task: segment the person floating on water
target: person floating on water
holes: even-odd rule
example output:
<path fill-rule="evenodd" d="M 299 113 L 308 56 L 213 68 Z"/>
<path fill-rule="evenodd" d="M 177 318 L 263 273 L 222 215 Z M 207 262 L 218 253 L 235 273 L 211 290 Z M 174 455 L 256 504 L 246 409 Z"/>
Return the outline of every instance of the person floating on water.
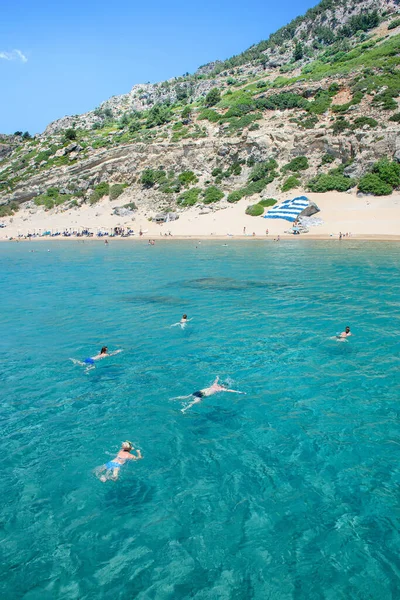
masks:
<path fill-rule="evenodd" d="M 345 329 L 340 335 L 341 338 L 346 338 L 352 335 L 352 333 L 350 331 L 350 327 L 348 326 L 346 326 Z"/>
<path fill-rule="evenodd" d="M 347 338 L 353 335 L 350 330 L 350 326 L 346 326 L 344 331 L 340 333 L 338 333 L 332 338 L 331 339 L 341 342 L 347 341 Z"/>
<path fill-rule="evenodd" d="M 108 357 L 113 356 L 123 351 L 120 349 L 113 352 L 108 352 L 108 347 L 103 346 L 98 354 L 92 357 L 85 358 L 83 362 L 75 359 L 70 359 L 74 364 L 78 364 L 82 366 L 87 366 L 89 370 L 90 368 L 94 368 L 95 362 L 101 359 Z"/>
<path fill-rule="evenodd" d="M 122 442 L 121 448 L 116 457 L 112 460 L 96 470 L 96 474 L 102 482 L 106 482 L 108 480 L 116 481 L 118 479 L 120 467 L 124 465 L 127 460 L 139 460 L 143 458 L 140 450 L 136 448 L 136 455 L 130 453 L 134 448 L 132 442 L 128 441 Z"/>
<path fill-rule="evenodd" d="M 187 314 L 183 314 L 183 315 L 180 321 L 170 326 L 172 327 L 179 326 L 183 329 L 186 327 L 187 323 L 188 323 L 193 319 L 188 319 Z"/>
<path fill-rule="evenodd" d="M 194 405 L 201 402 L 202 398 L 210 396 L 220 392 L 226 392 L 240 394 L 245 394 L 245 392 L 229 389 L 223 385 L 219 384 L 219 377 L 217 376 L 214 382 L 210 387 L 202 389 L 191 394 L 186 396 L 180 396 L 172 399 L 179 400 L 183 400 L 193 398 L 192 402 L 191 402 L 185 407 L 180 411 L 183 413 L 185 412 Z"/>

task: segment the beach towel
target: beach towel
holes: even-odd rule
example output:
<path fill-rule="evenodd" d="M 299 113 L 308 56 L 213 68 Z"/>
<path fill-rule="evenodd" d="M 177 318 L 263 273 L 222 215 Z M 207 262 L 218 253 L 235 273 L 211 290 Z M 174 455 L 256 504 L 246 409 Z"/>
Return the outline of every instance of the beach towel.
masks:
<path fill-rule="evenodd" d="M 284 219 L 293 223 L 303 210 L 309 206 L 309 200 L 306 196 L 301 196 L 293 199 L 286 200 L 279 204 L 271 208 L 264 216 L 264 218 L 275 219 Z"/>

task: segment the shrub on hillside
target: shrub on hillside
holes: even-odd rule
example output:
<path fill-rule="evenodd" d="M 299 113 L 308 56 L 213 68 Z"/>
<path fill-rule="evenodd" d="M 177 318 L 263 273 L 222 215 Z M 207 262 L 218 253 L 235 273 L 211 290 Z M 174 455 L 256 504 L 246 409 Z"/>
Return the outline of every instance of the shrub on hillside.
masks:
<path fill-rule="evenodd" d="M 184 171 L 178 175 L 178 179 L 179 183 L 185 187 L 187 187 L 198 182 L 198 178 L 197 177 L 194 173 L 193 171 Z"/>
<path fill-rule="evenodd" d="M 142 172 L 140 180 L 141 184 L 146 188 L 151 188 L 157 183 L 163 183 L 166 179 L 166 173 L 162 170 L 147 169 Z"/>
<path fill-rule="evenodd" d="M 240 190 L 236 190 L 232 192 L 228 195 L 227 200 L 230 203 L 235 203 L 239 201 L 240 199 L 244 197 L 244 193 L 242 189 Z"/>
<path fill-rule="evenodd" d="M 375 173 L 369 173 L 361 177 L 358 186 L 359 191 L 366 193 L 370 193 L 377 196 L 386 195 L 390 195 L 393 190 L 392 186 L 386 183 Z"/>
<path fill-rule="evenodd" d="M 209 109 L 202 109 L 198 115 L 198 120 L 207 120 L 213 123 L 220 121 L 221 117 L 215 110 Z"/>
<path fill-rule="evenodd" d="M 274 110 L 278 109 L 283 110 L 297 108 L 302 108 L 307 110 L 309 106 L 309 102 L 303 97 L 297 94 L 290 92 L 281 92 L 281 93 L 273 95 L 267 98 L 258 98 L 256 101 L 256 105 L 258 109 Z"/>
<path fill-rule="evenodd" d="M 269 176 L 268 178 L 264 178 L 259 180 L 248 183 L 248 185 L 243 188 L 243 195 L 246 196 L 252 196 L 252 195 L 261 193 L 270 182 L 273 181 L 274 177 Z"/>
<path fill-rule="evenodd" d="M 56 206 L 60 205 L 71 198 L 71 194 L 60 194 L 58 189 L 54 187 L 47 188 L 46 194 L 42 194 L 36 197 L 34 201 L 36 205 L 40 206 L 44 206 L 46 210 L 50 210 Z"/>
<path fill-rule="evenodd" d="M 400 113 L 396 113 L 390 117 L 389 120 L 389 121 L 396 122 L 400 122 Z"/>
<path fill-rule="evenodd" d="M 7 204 L 5 204 L 0 206 L 0 218 L 1 218 L 14 215 L 19 209 L 19 205 L 15 202 L 11 202 Z"/>
<path fill-rule="evenodd" d="M 65 130 L 64 136 L 65 140 L 70 140 L 72 141 L 77 139 L 77 135 L 76 131 L 72 128 L 68 128 L 70 129 Z"/>
<path fill-rule="evenodd" d="M 342 133 L 347 129 L 351 129 L 351 124 L 342 117 L 338 117 L 336 121 L 334 122 L 332 126 L 332 130 L 333 134 L 337 134 Z"/>
<path fill-rule="evenodd" d="M 136 210 L 137 210 L 137 204 L 136 206 L 135 202 L 131 202 L 124 205 L 123 204 L 123 208 L 125 208 L 133 211 Z"/>
<path fill-rule="evenodd" d="M 291 172 L 296 172 L 300 170 L 305 170 L 309 168 L 308 160 L 306 156 L 300 156 L 295 158 L 287 164 L 281 168 L 282 172 L 293 171 Z"/>
<path fill-rule="evenodd" d="M 219 201 L 220 200 L 224 197 L 224 193 L 217 187 L 215 186 L 209 186 L 203 193 L 203 202 L 206 204 L 214 203 Z"/>
<path fill-rule="evenodd" d="M 205 104 L 208 108 L 209 107 L 216 105 L 221 99 L 221 94 L 219 89 L 215 87 L 211 89 L 208 93 L 205 98 Z"/>
<path fill-rule="evenodd" d="M 248 178 L 249 182 L 253 181 L 257 181 L 263 179 L 270 174 L 279 166 L 275 159 L 269 159 L 269 160 L 262 162 L 256 164 L 252 170 Z"/>
<path fill-rule="evenodd" d="M 269 199 L 263 199 L 259 201 L 259 204 L 265 208 L 266 207 L 274 206 L 277 202 L 277 200 L 272 198 L 267 198 Z"/>
<path fill-rule="evenodd" d="M 258 204 L 249 205 L 246 209 L 245 213 L 248 215 L 253 216 L 259 216 L 263 215 L 264 211 L 264 207 L 261 204 L 257 203 Z"/>
<path fill-rule="evenodd" d="M 330 91 L 322 90 L 317 92 L 312 102 L 309 103 L 308 111 L 311 113 L 320 115 L 326 112 L 330 106 L 332 101 L 332 97 L 335 93 L 334 92 L 330 93 Z"/>
<path fill-rule="evenodd" d="M 185 106 L 183 110 L 182 109 L 181 118 L 184 119 L 188 119 L 191 115 L 192 110 L 190 106 Z"/>
<path fill-rule="evenodd" d="M 373 172 L 377 174 L 383 182 L 393 187 L 398 187 L 400 184 L 400 164 L 396 162 L 385 159 L 382 159 L 373 165 Z"/>
<path fill-rule="evenodd" d="M 338 31 L 338 37 L 351 37 L 359 31 L 367 31 L 373 28 L 378 26 L 379 22 L 379 13 L 375 10 L 370 12 L 363 12 L 357 15 L 352 16 L 342 28 Z"/>
<path fill-rule="evenodd" d="M 172 117 L 172 112 L 169 106 L 165 105 L 154 105 L 149 111 L 146 122 L 146 127 L 149 128 L 162 125 L 171 121 Z"/>
<path fill-rule="evenodd" d="M 104 197 L 104 196 L 109 195 L 110 189 L 110 185 L 106 182 L 102 182 L 95 187 L 89 199 L 89 203 L 92 205 L 96 203 Z"/>
<path fill-rule="evenodd" d="M 395 19 L 397 20 L 393 20 L 388 26 L 388 30 L 391 30 L 396 28 L 400 26 L 400 19 Z"/>
<path fill-rule="evenodd" d="M 378 122 L 374 119 L 369 117 L 363 116 L 355 119 L 352 126 L 352 129 L 358 129 L 363 127 L 367 125 L 372 128 L 376 127 L 378 126 Z"/>
<path fill-rule="evenodd" d="M 300 180 L 299 180 L 293 175 L 286 179 L 281 188 L 282 192 L 286 192 L 292 189 L 297 188 L 300 186 Z"/>
<path fill-rule="evenodd" d="M 329 164 L 333 162 L 334 162 L 335 158 L 334 156 L 328 153 L 327 153 L 322 156 L 321 163 L 322 165 Z"/>
<path fill-rule="evenodd" d="M 195 204 L 199 201 L 199 194 L 201 193 L 201 189 L 199 188 L 192 188 L 189 190 L 184 192 L 178 197 L 177 202 L 180 206 L 191 206 Z"/>
<path fill-rule="evenodd" d="M 335 175 L 329 174 L 322 174 L 315 177 L 308 182 L 308 189 L 312 192 L 316 192 L 321 193 L 329 191 L 340 191 L 344 192 L 353 187 L 356 183 L 356 181 L 350 178 L 340 174 Z"/>
<path fill-rule="evenodd" d="M 302 59 L 304 54 L 303 47 L 301 43 L 302 42 L 297 42 L 293 53 L 293 59 L 295 62 L 300 60 Z"/>
<path fill-rule="evenodd" d="M 114 200 L 118 198 L 123 192 L 125 186 L 122 184 L 115 184 L 111 186 L 109 192 L 110 200 Z"/>

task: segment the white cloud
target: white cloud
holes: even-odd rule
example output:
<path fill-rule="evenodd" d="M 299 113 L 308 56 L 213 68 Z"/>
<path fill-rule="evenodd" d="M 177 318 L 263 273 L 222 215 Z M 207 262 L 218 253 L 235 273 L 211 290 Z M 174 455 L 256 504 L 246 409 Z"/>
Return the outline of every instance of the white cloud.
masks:
<path fill-rule="evenodd" d="M 24 63 L 26 63 L 28 59 L 27 58 L 20 50 L 16 49 L 15 49 L 10 52 L 2 51 L 0 51 L 0 59 L 2 59 L 10 61 L 15 60 L 19 60 Z"/>

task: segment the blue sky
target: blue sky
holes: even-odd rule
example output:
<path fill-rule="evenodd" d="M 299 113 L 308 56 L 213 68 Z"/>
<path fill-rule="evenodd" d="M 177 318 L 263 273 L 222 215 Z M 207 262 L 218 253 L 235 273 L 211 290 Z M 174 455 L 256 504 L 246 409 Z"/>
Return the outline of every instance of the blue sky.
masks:
<path fill-rule="evenodd" d="M 316 4 L 316 0 L 283 0 L 279 2 L 255 0 L 249 5 L 234 0 L 204 1 L 200 4 L 180 0 L 169 3 L 159 0 L 153 2 L 89 0 L 58 2 L 22 0 L 2 4 L 0 24 L 0 133 L 10 133 L 20 130 L 36 133 L 42 131 L 48 123 L 67 114 L 78 114 L 92 109 L 111 96 L 128 92 L 135 83 L 154 82 L 195 71 L 199 66 L 216 59 L 225 59 L 266 38 L 277 29 Z"/>

